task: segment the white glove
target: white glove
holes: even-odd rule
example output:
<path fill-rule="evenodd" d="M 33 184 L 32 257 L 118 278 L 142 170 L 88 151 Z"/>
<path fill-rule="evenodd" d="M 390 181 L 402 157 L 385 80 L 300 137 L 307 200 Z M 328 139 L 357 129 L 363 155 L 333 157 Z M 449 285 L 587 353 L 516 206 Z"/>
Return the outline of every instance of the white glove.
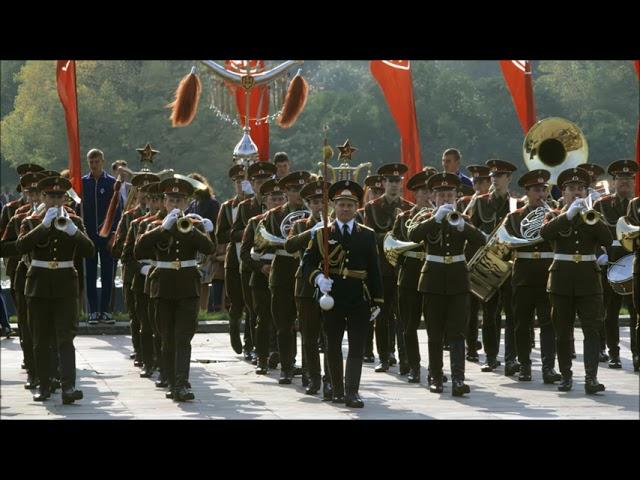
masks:
<path fill-rule="evenodd" d="M 142 266 L 140 272 L 142 275 L 147 276 L 150 270 L 151 266 L 151 265 L 146 264 Z"/>
<path fill-rule="evenodd" d="M 605 253 L 604 253 L 597 258 L 597 264 L 601 266 L 604 266 L 608 264 L 608 255 Z"/>
<path fill-rule="evenodd" d="M 461 221 L 456 227 L 459 232 L 463 232 L 465 226 L 465 222 L 463 221 Z"/>
<path fill-rule="evenodd" d="M 435 219 L 437 223 L 441 223 L 443 218 L 449 213 L 453 211 L 453 206 L 449 204 L 444 204 L 439 207 L 438 208 L 435 214 Z"/>
<path fill-rule="evenodd" d="M 242 188 L 242 192 L 248 195 L 251 195 L 255 193 L 253 189 L 249 180 L 244 180 L 241 182 Z"/>
<path fill-rule="evenodd" d="M 566 214 L 568 219 L 571 220 L 583 209 L 584 205 L 584 199 L 582 198 L 578 198 L 573 201 Z"/>
<path fill-rule="evenodd" d="M 211 233 L 213 230 L 214 229 L 212 221 L 206 218 L 202 220 L 203 225 L 207 233 Z"/>
<path fill-rule="evenodd" d="M 253 247 L 250 252 L 250 255 L 253 261 L 259 261 L 261 256 L 260 253 L 256 252 Z"/>
<path fill-rule="evenodd" d="M 78 229 L 74 222 L 69 218 L 68 214 L 64 215 L 67 219 L 67 221 L 65 229 L 63 230 L 67 235 L 72 236 L 76 233 Z"/>
<path fill-rule="evenodd" d="M 47 211 L 44 218 L 42 223 L 48 228 L 50 227 L 54 219 L 57 217 L 58 209 L 54 207 L 50 207 Z"/>
<path fill-rule="evenodd" d="M 319 288 L 322 293 L 325 294 L 331 291 L 333 280 L 324 276 L 324 274 L 320 274 L 316 277 L 315 282 L 316 284 Z"/>
<path fill-rule="evenodd" d="M 170 230 L 172 227 L 176 222 L 179 214 L 179 210 L 178 209 L 174 209 L 167 215 L 163 221 L 162 226 L 163 230 Z"/>

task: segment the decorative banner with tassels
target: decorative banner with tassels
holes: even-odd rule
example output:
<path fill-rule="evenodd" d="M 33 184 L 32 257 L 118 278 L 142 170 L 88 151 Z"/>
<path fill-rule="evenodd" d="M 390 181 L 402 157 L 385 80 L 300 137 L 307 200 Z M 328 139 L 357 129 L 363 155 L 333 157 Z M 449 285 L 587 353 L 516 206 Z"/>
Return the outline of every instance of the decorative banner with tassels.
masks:
<path fill-rule="evenodd" d="M 244 135 L 233 151 L 235 161 L 249 163 L 258 159 L 268 161 L 268 125 L 275 117 L 280 128 L 291 128 L 304 108 L 308 94 L 308 85 L 301 75 L 299 70 L 285 91 L 288 70 L 300 61 L 286 61 L 271 69 L 265 71 L 263 61 L 226 61 L 226 68 L 213 61 L 202 60 L 210 75 L 210 106 L 215 110 L 219 118 L 243 126 Z M 191 73 L 182 79 L 176 91 L 176 98 L 169 106 L 172 110 L 171 119 L 174 127 L 188 125 L 195 117 L 202 86 L 193 66 Z M 269 104 L 278 109 L 275 114 L 269 115 Z M 252 130 L 261 147 L 256 146 L 251 136 Z M 249 112 L 247 125 L 245 112 Z M 242 99 L 245 106 L 241 107 Z"/>

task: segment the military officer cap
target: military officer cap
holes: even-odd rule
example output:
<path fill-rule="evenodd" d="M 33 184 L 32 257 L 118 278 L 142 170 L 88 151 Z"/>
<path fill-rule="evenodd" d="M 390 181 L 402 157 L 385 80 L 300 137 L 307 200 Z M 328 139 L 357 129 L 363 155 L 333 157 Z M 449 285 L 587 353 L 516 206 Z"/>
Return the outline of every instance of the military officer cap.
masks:
<path fill-rule="evenodd" d="M 323 185 L 326 185 L 327 191 L 330 187 L 329 182 L 325 182 L 322 180 L 318 180 L 313 182 L 312 182 L 305 185 L 300 192 L 301 197 L 302 197 L 306 200 L 310 200 L 310 199 L 323 196 Z"/>
<path fill-rule="evenodd" d="M 144 185 L 140 187 L 140 190 L 150 196 L 155 197 L 160 197 L 162 192 L 160 190 L 160 182 L 156 181 L 157 182 L 151 182 Z"/>
<path fill-rule="evenodd" d="M 347 199 L 359 203 L 361 200 L 364 194 L 363 188 L 356 182 L 349 180 L 341 180 L 332 185 L 329 190 L 329 198 L 334 201 L 342 199 Z"/>
<path fill-rule="evenodd" d="M 20 182 L 21 190 L 25 191 L 36 190 L 38 189 L 38 184 L 41 179 L 48 177 L 40 172 L 31 172 L 26 174 L 21 177 Z"/>
<path fill-rule="evenodd" d="M 16 167 L 16 170 L 19 176 L 21 176 L 31 172 L 39 172 L 44 170 L 44 168 L 36 164 L 30 163 L 26 163 L 20 165 Z"/>
<path fill-rule="evenodd" d="M 284 194 L 284 190 L 276 179 L 270 179 L 260 186 L 260 194 L 265 197 L 269 195 L 276 194 Z"/>
<path fill-rule="evenodd" d="M 247 175 L 249 179 L 264 178 L 271 178 L 276 172 L 276 167 L 274 164 L 267 162 L 259 161 L 250 165 L 247 170 Z"/>
<path fill-rule="evenodd" d="M 294 171 L 279 180 L 279 185 L 282 190 L 286 190 L 288 188 L 297 188 L 299 191 L 304 186 L 310 177 L 310 173 L 306 171 Z"/>
<path fill-rule="evenodd" d="M 532 187 L 538 185 L 542 185 L 547 186 L 550 178 L 550 172 L 546 170 L 542 169 L 537 169 L 528 172 L 520 177 L 518 181 L 518 185 L 523 188 L 527 188 Z"/>
<path fill-rule="evenodd" d="M 52 176 L 60 176 L 60 172 L 52 170 L 45 170 L 37 172 L 39 174 L 44 178 Z"/>
<path fill-rule="evenodd" d="M 407 189 L 413 191 L 417 190 L 421 188 L 426 188 L 426 182 L 430 175 L 424 171 L 420 171 L 411 177 L 408 181 L 406 185 Z"/>
<path fill-rule="evenodd" d="M 589 185 L 591 181 L 588 171 L 576 167 L 562 171 L 559 175 L 557 180 L 557 184 L 562 188 L 571 183 L 575 183 L 582 184 L 585 186 Z"/>
<path fill-rule="evenodd" d="M 467 170 L 471 175 L 473 183 L 480 179 L 489 178 L 490 176 L 490 167 L 483 165 L 470 165 L 466 167 Z"/>
<path fill-rule="evenodd" d="M 149 172 L 142 172 L 144 173 L 139 173 L 133 176 L 131 183 L 134 186 L 139 188 L 147 184 L 154 182 L 159 182 L 160 178 L 156 174 Z"/>
<path fill-rule="evenodd" d="M 239 178 L 244 179 L 246 175 L 247 171 L 247 167 L 243 164 L 236 164 L 229 169 L 228 174 L 229 178 L 235 181 L 235 180 Z"/>
<path fill-rule="evenodd" d="M 159 188 L 160 192 L 166 195 L 171 196 L 190 196 L 194 193 L 194 188 L 192 184 L 187 181 L 183 179 L 177 178 L 168 178 L 160 182 Z"/>
<path fill-rule="evenodd" d="M 438 171 L 436 168 L 429 166 L 425 166 L 423 169 L 424 172 L 427 173 L 427 176 L 430 176 L 434 174 L 438 173 Z"/>
<path fill-rule="evenodd" d="M 37 187 L 41 192 L 46 193 L 56 193 L 63 194 L 72 187 L 70 180 L 60 176 L 52 176 L 43 178 L 39 181 Z"/>
<path fill-rule="evenodd" d="M 381 175 L 370 175 L 365 178 L 364 182 L 365 186 L 367 186 L 372 189 L 384 190 L 384 186 L 383 183 L 384 177 Z"/>
<path fill-rule="evenodd" d="M 389 179 L 395 179 L 402 178 L 404 174 L 408 171 L 408 167 L 405 164 L 397 163 L 396 163 L 382 165 L 377 172 L 380 175 Z"/>
<path fill-rule="evenodd" d="M 633 160 L 624 159 L 626 160 L 619 160 L 612 163 L 608 166 L 607 172 L 614 178 L 619 177 L 634 177 L 638 170 L 638 164 Z"/>
<path fill-rule="evenodd" d="M 597 181 L 598 177 L 602 176 L 605 172 L 601 166 L 593 164 L 584 163 L 576 166 L 579 168 L 586 170 L 589 174 L 591 178 L 591 182 Z"/>
<path fill-rule="evenodd" d="M 475 192 L 474 188 L 468 185 L 464 184 L 461 183 L 459 187 L 458 186 L 458 191 L 460 196 L 469 196 L 474 194 Z"/>
<path fill-rule="evenodd" d="M 490 171 L 489 175 L 492 176 L 503 174 L 510 174 L 518 169 L 517 167 L 510 162 L 497 159 L 491 159 L 484 163 L 488 166 Z"/>
<path fill-rule="evenodd" d="M 458 188 L 461 182 L 457 175 L 452 173 L 442 172 L 431 176 L 427 181 L 427 187 L 432 190 L 454 190 Z"/>

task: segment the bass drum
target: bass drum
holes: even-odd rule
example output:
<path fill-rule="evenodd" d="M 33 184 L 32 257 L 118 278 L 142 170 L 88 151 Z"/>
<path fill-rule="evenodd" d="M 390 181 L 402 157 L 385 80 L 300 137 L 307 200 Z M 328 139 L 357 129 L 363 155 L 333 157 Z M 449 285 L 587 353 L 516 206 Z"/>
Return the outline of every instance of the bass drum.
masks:
<path fill-rule="evenodd" d="M 607 278 L 613 290 L 620 295 L 631 295 L 633 290 L 633 266 L 634 254 L 627 254 L 616 262 L 610 265 L 607 271 Z"/>

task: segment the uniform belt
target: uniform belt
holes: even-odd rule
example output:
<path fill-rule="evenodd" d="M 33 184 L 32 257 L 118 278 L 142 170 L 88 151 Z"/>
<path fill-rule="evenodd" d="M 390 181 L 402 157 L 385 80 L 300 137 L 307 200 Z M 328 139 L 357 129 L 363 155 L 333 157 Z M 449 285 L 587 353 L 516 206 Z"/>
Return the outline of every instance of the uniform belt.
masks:
<path fill-rule="evenodd" d="M 448 264 L 452 263 L 461 262 L 467 261 L 465 255 L 460 254 L 462 255 L 446 256 L 430 255 L 426 255 L 426 260 L 431 262 Z"/>
<path fill-rule="evenodd" d="M 567 261 L 572 261 L 577 263 L 580 262 L 592 261 L 596 261 L 596 256 L 592 254 L 591 255 L 573 254 L 554 254 L 554 260 Z"/>
<path fill-rule="evenodd" d="M 329 273 L 341 276 L 344 278 L 348 277 L 363 280 L 367 279 L 367 272 L 364 270 L 350 270 L 346 267 L 342 269 L 338 268 L 333 268 L 329 269 Z"/>
<path fill-rule="evenodd" d="M 619 240 L 613 240 L 612 244 L 611 245 L 611 246 L 616 247 L 620 247 L 622 246 Z"/>
<path fill-rule="evenodd" d="M 275 254 L 271 253 L 268 253 L 260 255 L 259 260 L 272 260 L 275 258 Z"/>
<path fill-rule="evenodd" d="M 156 267 L 162 269 L 176 269 L 184 268 L 193 267 L 197 266 L 197 259 L 192 260 L 178 261 L 179 260 L 173 261 L 156 261 Z"/>
<path fill-rule="evenodd" d="M 414 258 L 421 260 L 424 260 L 425 256 L 425 252 L 409 251 L 405 251 L 407 252 L 403 252 L 403 255 L 407 257 Z"/>
<path fill-rule="evenodd" d="M 279 249 L 275 250 L 275 255 L 290 257 L 295 257 L 295 255 L 290 253 L 283 249 Z"/>
<path fill-rule="evenodd" d="M 74 261 L 44 261 L 33 259 L 31 262 L 31 266 L 35 266 L 38 267 L 51 269 L 70 268 L 74 267 Z"/>
<path fill-rule="evenodd" d="M 553 252 L 515 252 L 516 254 L 516 258 L 531 259 L 550 259 L 554 258 L 554 256 Z"/>

